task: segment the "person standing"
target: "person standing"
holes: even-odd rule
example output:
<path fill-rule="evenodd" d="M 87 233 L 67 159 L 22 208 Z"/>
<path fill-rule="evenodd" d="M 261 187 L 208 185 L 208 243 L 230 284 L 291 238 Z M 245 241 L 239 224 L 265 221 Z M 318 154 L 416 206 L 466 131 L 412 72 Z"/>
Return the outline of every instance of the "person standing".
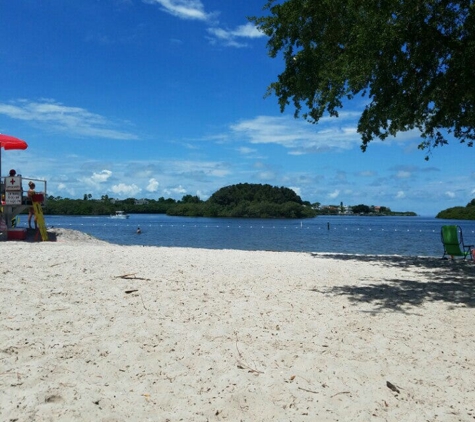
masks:
<path fill-rule="evenodd" d="M 34 207 L 32 205 L 33 199 L 33 195 L 35 195 L 36 194 L 35 189 L 35 183 L 31 181 L 27 184 L 29 185 L 29 189 L 27 193 L 28 200 L 29 204 L 31 200 L 31 205 L 29 209 L 28 224 L 29 228 L 32 229 L 31 225 L 31 221 L 34 216 L 35 231 L 38 227 L 37 226 L 37 218 L 34 211 Z"/>

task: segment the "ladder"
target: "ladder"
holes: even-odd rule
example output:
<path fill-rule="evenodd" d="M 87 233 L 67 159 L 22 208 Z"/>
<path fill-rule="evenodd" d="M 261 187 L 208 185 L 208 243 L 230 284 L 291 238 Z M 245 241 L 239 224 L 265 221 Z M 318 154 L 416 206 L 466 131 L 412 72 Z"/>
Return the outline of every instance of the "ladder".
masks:
<path fill-rule="evenodd" d="M 48 239 L 44 217 L 41 205 L 41 202 L 34 201 L 32 202 L 33 206 L 34 212 L 36 219 L 37 225 L 43 241 L 47 241 Z"/>

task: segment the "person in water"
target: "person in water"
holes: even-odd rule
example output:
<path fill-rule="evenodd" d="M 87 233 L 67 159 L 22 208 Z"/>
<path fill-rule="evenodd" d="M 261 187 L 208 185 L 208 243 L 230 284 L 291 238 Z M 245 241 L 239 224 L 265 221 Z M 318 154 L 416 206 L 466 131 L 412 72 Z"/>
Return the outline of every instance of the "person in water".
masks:
<path fill-rule="evenodd" d="M 141 231 L 140 227 L 138 227 L 136 232 L 138 233 L 136 234 L 140 234 L 141 232 Z"/>

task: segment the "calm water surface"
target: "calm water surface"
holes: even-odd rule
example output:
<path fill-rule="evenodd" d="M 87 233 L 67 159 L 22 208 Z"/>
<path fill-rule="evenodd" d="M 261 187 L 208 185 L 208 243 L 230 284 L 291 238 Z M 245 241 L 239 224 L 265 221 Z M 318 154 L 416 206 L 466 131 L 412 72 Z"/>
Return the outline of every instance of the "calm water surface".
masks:
<path fill-rule="evenodd" d="M 287 251 L 304 252 L 329 252 L 359 254 L 394 254 L 408 256 L 442 256 L 443 250 L 440 239 L 440 227 L 445 224 L 459 224 L 463 230 L 465 243 L 475 244 L 475 221 L 444 220 L 425 217 L 371 217 L 349 216 L 317 217 L 312 219 L 298 220 L 223 219 L 180 217 L 172 217 L 160 214 L 145 215 L 133 214 L 126 220 L 112 219 L 108 216 L 90 217 L 45 216 L 47 226 L 74 229 L 115 244 L 222 249 Z M 137 226 L 141 228 L 142 234 L 136 234 Z"/>

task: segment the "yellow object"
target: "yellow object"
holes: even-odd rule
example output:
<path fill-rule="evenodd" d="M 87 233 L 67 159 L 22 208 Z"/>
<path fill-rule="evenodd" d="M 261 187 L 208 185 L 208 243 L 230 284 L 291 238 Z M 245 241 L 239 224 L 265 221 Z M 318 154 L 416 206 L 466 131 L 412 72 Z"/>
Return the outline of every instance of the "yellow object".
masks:
<path fill-rule="evenodd" d="M 48 239 L 48 234 L 47 234 L 45 222 L 41 205 L 41 204 L 42 203 L 33 201 L 32 203 L 38 227 L 43 241 L 47 241 Z"/>

